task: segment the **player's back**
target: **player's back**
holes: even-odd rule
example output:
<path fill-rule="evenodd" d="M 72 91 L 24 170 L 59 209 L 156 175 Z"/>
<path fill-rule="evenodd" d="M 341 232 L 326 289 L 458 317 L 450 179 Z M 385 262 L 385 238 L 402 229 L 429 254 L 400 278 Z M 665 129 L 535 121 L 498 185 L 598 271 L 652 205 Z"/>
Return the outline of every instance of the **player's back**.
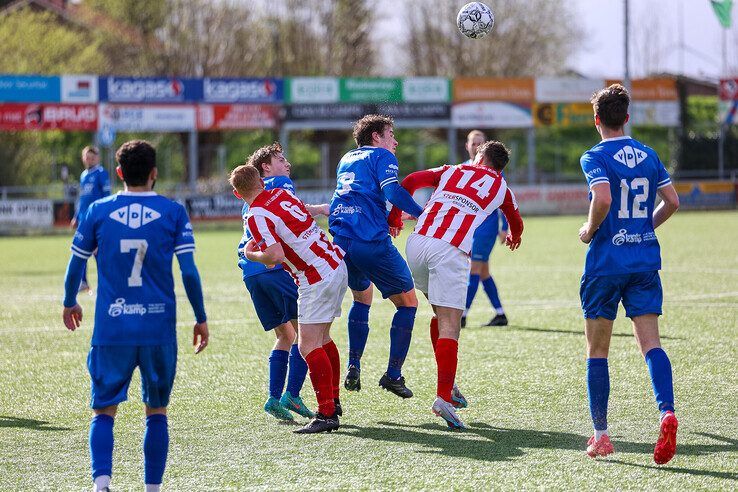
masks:
<path fill-rule="evenodd" d="M 343 257 L 343 251 L 332 244 L 324 232 L 317 224 L 304 205 L 295 195 L 284 189 L 273 189 L 262 192 L 252 203 L 247 220 L 248 228 L 257 243 L 266 248 L 276 242 L 282 245 L 285 256 L 284 264 L 299 282 L 312 285 L 330 276 L 339 266 Z"/>
<path fill-rule="evenodd" d="M 154 192 L 134 193 L 122 192 L 94 203 L 84 218 L 73 243 L 73 252 L 89 253 L 91 248 L 97 247 L 98 284 L 93 345 L 151 345 L 175 342 L 176 311 L 172 265 L 173 254 L 194 252 L 194 239 L 191 225 L 183 206 Z"/>
<path fill-rule="evenodd" d="M 386 199 L 382 189 L 385 185 L 397 181 L 398 166 L 396 157 L 389 150 L 377 147 L 365 146 L 347 152 L 339 162 L 337 170 L 337 186 L 330 204 L 329 228 L 332 235 L 371 241 L 386 238 L 388 232 Z"/>
<path fill-rule="evenodd" d="M 609 275 L 658 270 L 661 266 L 660 249 L 653 227 L 653 214 L 658 188 L 671 184 L 669 175 L 654 150 L 627 136 L 604 140 L 585 153 L 581 159 L 582 167 L 590 187 L 603 183 L 609 183 L 612 201 L 608 215 L 592 239 L 586 258 L 585 275 Z"/>
<path fill-rule="evenodd" d="M 425 206 L 423 213 L 419 218 L 414 233 L 443 240 L 467 253 L 471 250 L 472 240 L 476 230 L 504 201 L 507 191 L 507 186 L 503 177 L 495 170 L 488 167 L 462 164 L 457 166 L 444 166 L 436 170 L 440 175 L 438 185 Z"/>

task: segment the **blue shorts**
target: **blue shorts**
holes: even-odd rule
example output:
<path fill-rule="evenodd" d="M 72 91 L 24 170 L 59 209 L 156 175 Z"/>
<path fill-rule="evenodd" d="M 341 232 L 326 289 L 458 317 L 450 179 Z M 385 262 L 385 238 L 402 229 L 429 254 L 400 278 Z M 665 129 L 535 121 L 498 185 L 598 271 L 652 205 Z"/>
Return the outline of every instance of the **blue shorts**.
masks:
<path fill-rule="evenodd" d="M 258 317 L 265 331 L 269 331 L 289 321 L 297 318 L 297 309 L 298 289 L 291 275 L 286 270 L 280 269 L 262 273 L 244 278 L 244 282 L 249 292 Z"/>
<path fill-rule="evenodd" d="M 617 313 L 618 305 L 621 301 L 625 309 L 626 317 L 631 318 L 642 315 L 649 314 L 662 315 L 663 292 L 658 271 L 649 271 L 630 274 L 594 276 L 583 275 L 581 280 L 580 295 L 584 317 L 593 319 L 599 317 L 614 320 Z"/>
<path fill-rule="evenodd" d="M 134 346 L 93 345 L 89 351 L 87 363 L 91 381 L 91 408 L 98 409 L 117 404 L 127 400 L 127 393 L 134 369 L 138 366 L 141 377 L 142 401 L 151 408 L 167 407 L 175 378 L 177 357 L 177 344 L 173 343 L 164 345 Z"/>
<path fill-rule="evenodd" d="M 350 289 L 357 291 L 364 291 L 373 283 L 379 290 L 385 299 L 393 295 L 414 290 L 414 283 L 410 270 L 406 262 L 392 242 L 390 236 L 376 241 L 363 241 L 342 236 L 336 236 L 333 241 L 347 253 L 344 258 L 348 272 L 348 284 Z"/>
<path fill-rule="evenodd" d="M 484 262 L 488 262 L 490 255 L 498 236 L 496 234 L 491 236 L 474 236 L 472 244 L 471 259 L 473 261 Z"/>

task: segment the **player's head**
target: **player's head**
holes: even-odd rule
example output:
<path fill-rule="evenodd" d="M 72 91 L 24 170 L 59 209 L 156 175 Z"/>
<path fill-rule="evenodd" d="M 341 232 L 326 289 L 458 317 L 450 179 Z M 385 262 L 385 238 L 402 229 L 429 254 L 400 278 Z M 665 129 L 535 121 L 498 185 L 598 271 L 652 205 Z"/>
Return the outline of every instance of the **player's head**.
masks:
<path fill-rule="evenodd" d="M 590 101 L 592 103 L 595 117 L 595 124 L 598 128 L 603 127 L 613 131 L 622 130 L 629 117 L 628 111 L 630 100 L 630 96 L 626 88 L 620 84 L 613 84 L 608 87 L 594 93 Z"/>
<path fill-rule="evenodd" d="M 477 151 L 475 162 L 492 168 L 501 171 L 505 168 L 509 161 L 510 152 L 503 143 L 498 141 L 487 141 L 480 145 Z"/>
<path fill-rule="evenodd" d="M 116 170 L 119 176 L 125 183 L 129 187 L 135 187 L 148 186 L 153 187 L 157 177 L 156 162 L 156 152 L 153 146 L 148 142 L 144 140 L 133 140 L 125 143 L 118 149 L 115 156 L 118 166 Z"/>
<path fill-rule="evenodd" d="M 262 177 L 283 176 L 290 176 L 291 165 L 286 159 L 283 154 L 283 150 L 281 146 L 278 142 L 274 142 L 273 144 L 259 148 L 247 158 L 246 163 L 256 168 Z"/>
<path fill-rule="evenodd" d="M 478 150 L 479 146 L 483 144 L 487 139 L 486 135 L 482 131 L 478 130 L 473 130 L 468 134 L 466 142 L 465 147 L 469 155 L 470 159 L 474 160 Z"/>
<path fill-rule="evenodd" d="M 229 182 L 233 189 L 234 195 L 250 203 L 264 188 L 264 184 L 259 171 L 255 166 L 245 164 L 237 167 L 232 171 L 229 177 Z"/>
<path fill-rule="evenodd" d="M 398 143 L 394 136 L 394 121 L 390 116 L 371 114 L 363 117 L 355 123 L 353 131 L 353 137 L 358 147 L 365 146 L 371 146 L 384 148 L 390 151 L 394 154 Z"/>
<path fill-rule="evenodd" d="M 100 153 L 98 148 L 94 146 L 87 146 L 82 149 L 81 158 L 84 166 L 88 169 L 94 166 L 100 162 L 100 158 L 99 155 Z"/>

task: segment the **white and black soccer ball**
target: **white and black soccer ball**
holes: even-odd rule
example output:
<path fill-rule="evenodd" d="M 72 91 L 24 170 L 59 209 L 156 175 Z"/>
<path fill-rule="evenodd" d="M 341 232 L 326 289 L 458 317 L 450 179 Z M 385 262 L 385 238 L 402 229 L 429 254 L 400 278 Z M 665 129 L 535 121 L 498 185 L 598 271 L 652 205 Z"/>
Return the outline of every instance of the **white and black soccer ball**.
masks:
<path fill-rule="evenodd" d="M 491 31 L 494 25 L 494 15 L 489 7 L 485 4 L 481 2 L 470 2 L 462 7 L 457 15 L 457 25 L 461 33 L 470 38 L 477 39 L 484 37 Z"/>

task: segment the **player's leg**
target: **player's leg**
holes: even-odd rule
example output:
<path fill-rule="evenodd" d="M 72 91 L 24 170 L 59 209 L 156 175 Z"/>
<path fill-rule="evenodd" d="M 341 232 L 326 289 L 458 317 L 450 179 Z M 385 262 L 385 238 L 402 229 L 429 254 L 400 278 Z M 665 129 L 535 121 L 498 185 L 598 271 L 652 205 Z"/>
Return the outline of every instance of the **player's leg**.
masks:
<path fill-rule="evenodd" d="M 594 277 L 582 276 L 580 294 L 585 321 L 585 333 L 587 344 L 587 359 L 586 366 L 587 388 L 590 411 L 594 429 L 594 434 L 587 443 L 587 453 L 590 457 L 605 456 L 615 451 L 609 438 L 607 423 L 607 415 L 610 387 L 608 356 L 613 324 L 621 297 L 621 276 L 606 276 Z"/>
<path fill-rule="evenodd" d="M 289 354 L 293 344 L 296 340 L 296 336 L 295 330 L 291 322 L 287 321 L 275 327 L 273 331 L 276 337 L 275 343 L 269 357 L 269 397 L 264 407 L 265 412 L 280 420 L 293 420 L 291 413 L 281 404 L 281 400 L 288 371 Z"/>
<path fill-rule="evenodd" d="M 467 316 L 478 290 L 480 279 L 481 266 L 484 262 L 476 260 L 474 245 L 476 243 L 473 243 L 471 269 L 467 286 L 467 290 L 465 308 L 461 321 L 462 328 L 466 326 L 466 320 Z"/>
<path fill-rule="evenodd" d="M 300 395 L 307 373 L 308 368 L 306 363 L 299 351 L 297 340 L 297 332 L 298 328 L 297 319 L 290 320 L 290 322 L 295 331 L 296 335 L 294 342 L 291 346 L 289 355 L 287 383 L 286 390 L 279 401 L 281 405 L 291 411 L 308 418 L 313 418 L 314 414 L 303 401 Z M 296 306 L 296 301 L 294 316 L 297 317 Z"/>
<path fill-rule="evenodd" d="M 340 375 L 341 371 L 340 356 L 338 349 L 330 335 L 330 324 L 324 333 L 322 346 L 326 353 L 330 361 L 332 370 L 332 383 L 334 403 L 336 408 L 336 412 L 339 416 L 343 414 L 340 404 Z"/>
<path fill-rule="evenodd" d="M 169 434 L 166 408 L 169 402 L 176 372 L 177 352 L 177 345 L 173 344 L 138 347 L 138 364 L 141 376 L 142 399 L 145 405 L 146 413 L 146 427 L 143 440 L 144 460 L 144 481 L 147 492 L 158 492 L 163 480 L 169 446 Z"/>
<path fill-rule="evenodd" d="M 114 442 L 113 427 L 118 404 L 126 400 L 132 374 L 136 366 L 136 347 L 114 346 L 92 346 L 89 352 L 87 361 L 88 369 L 91 379 L 91 407 L 94 413 L 89 432 L 89 444 L 91 460 L 91 469 L 95 490 L 104 490 L 109 486 L 112 475 L 112 462 Z"/>
<path fill-rule="evenodd" d="M 489 261 L 486 261 L 481 265 L 480 274 L 481 283 L 486 294 L 496 312 L 492 319 L 488 322 L 486 326 L 506 326 L 508 321 L 501 302 L 495 281 L 489 270 Z"/>
<path fill-rule="evenodd" d="M 674 397 L 671 362 L 665 351 L 661 347 L 658 323 L 658 317 L 662 312 L 663 293 L 658 272 L 645 272 L 632 275 L 623 296 L 623 304 L 626 310 L 626 314 L 632 321 L 636 340 L 647 364 L 660 415 L 660 432 L 654 451 L 654 461 L 658 464 L 664 464 L 671 460 L 676 451 L 676 437 L 678 422 L 674 414 Z"/>

